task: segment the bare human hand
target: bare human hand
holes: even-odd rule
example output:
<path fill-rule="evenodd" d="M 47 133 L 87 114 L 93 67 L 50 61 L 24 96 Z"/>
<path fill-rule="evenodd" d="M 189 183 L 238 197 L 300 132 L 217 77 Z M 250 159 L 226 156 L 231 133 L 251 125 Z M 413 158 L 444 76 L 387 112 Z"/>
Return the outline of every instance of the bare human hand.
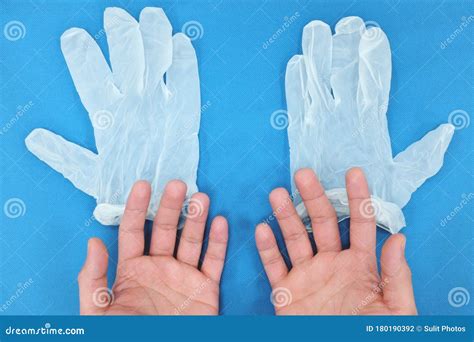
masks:
<path fill-rule="evenodd" d="M 352 314 L 369 315 L 412 315 L 417 314 L 412 286 L 411 272 L 404 255 L 405 247 L 405 237 L 400 234 L 391 235 L 383 246 L 381 258 L 381 274 L 377 271 L 376 248 L 376 229 L 375 218 L 362 209 L 370 200 L 370 195 L 365 177 L 361 169 L 355 168 L 348 171 L 346 178 L 346 183 L 350 212 L 350 248 L 342 251 L 336 214 L 314 172 L 309 169 L 302 169 L 295 173 L 295 181 L 311 219 L 317 252 L 314 256 L 307 232 L 294 207 L 287 191 L 282 188 L 275 189 L 270 195 L 270 201 L 282 232 L 292 265 L 291 271 L 288 269 L 277 246 L 275 237 L 270 227 L 261 223 L 256 230 L 256 241 L 260 256 L 272 287 L 272 301 L 277 315 L 348 315 Z"/>
<path fill-rule="evenodd" d="M 144 181 L 138 181 L 134 186 L 129 196 L 123 218 L 119 229 L 118 248 L 118 262 L 116 279 L 112 291 L 107 288 L 108 251 L 100 239 L 94 238 L 89 240 L 87 258 L 78 278 L 80 294 L 80 313 L 87 315 L 171 315 L 175 314 L 196 315 L 216 315 L 219 311 L 219 286 L 227 246 L 228 234 L 227 221 L 222 217 L 216 217 L 212 222 L 206 254 L 200 270 L 198 264 L 201 252 L 206 220 L 208 215 L 209 201 L 207 195 L 200 193 L 193 195 L 190 201 L 190 206 L 195 206 L 189 212 L 180 240 L 176 255 L 174 255 L 178 222 L 186 192 L 186 185 L 180 181 L 172 181 L 167 184 L 154 221 L 149 255 L 144 255 L 144 222 L 151 194 L 150 185 Z"/>

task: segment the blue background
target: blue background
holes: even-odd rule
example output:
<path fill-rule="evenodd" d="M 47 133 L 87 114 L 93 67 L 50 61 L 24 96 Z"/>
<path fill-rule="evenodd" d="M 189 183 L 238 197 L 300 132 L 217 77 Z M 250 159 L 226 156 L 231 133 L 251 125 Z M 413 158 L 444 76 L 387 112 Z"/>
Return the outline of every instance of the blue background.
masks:
<path fill-rule="evenodd" d="M 302 27 L 313 19 L 323 20 L 333 27 L 343 16 L 356 15 L 379 24 L 389 37 L 393 55 L 393 79 L 388 118 L 393 150 L 397 153 L 435 127 L 448 120 L 449 112 L 459 109 L 473 115 L 473 21 L 443 49 L 442 44 L 473 12 L 472 2 L 466 1 L 316 1 L 40 1 L 1 0 L 1 29 L 13 19 L 22 22 L 27 32 L 21 40 L 10 41 L 0 34 L 0 92 L 1 128 L 0 141 L 1 207 L 11 198 L 20 198 L 24 204 L 24 215 L 13 219 L 0 212 L 0 306 L 9 303 L 1 314 L 77 314 L 79 310 L 76 278 L 85 256 L 87 239 L 94 236 L 102 237 L 111 252 L 109 278 L 113 280 L 117 250 L 117 229 L 97 224 L 91 217 L 95 202 L 26 150 L 23 140 L 33 128 L 43 127 L 60 134 L 69 140 L 95 151 L 92 126 L 75 90 L 60 50 L 59 37 L 66 29 L 75 26 L 84 28 L 94 36 L 102 31 L 104 7 L 117 6 L 124 8 L 136 17 L 144 6 L 163 7 L 177 33 L 187 21 L 196 20 L 203 26 L 203 38 L 194 41 L 199 60 L 203 104 L 209 101 L 209 108 L 204 111 L 201 123 L 198 186 L 211 197 L 211 217 L 221 213 L 230 221 L 230 243 L 222 282 L 221 309 L 224 314 L 271 314 L 270 289 L 256 251 L 253 234 L 255 225 L 272 213 L 267 198 L 273 187 L 290 185 L 288 146 L 286 130 L 275 130 L 270 123 L 271 113 L 286 107 L 284 96 L 284 71 L 289 57 L 300 52 Z M 417 306 L 421 314 L 472 314 L 473 302 L 456 309 L 448 303 L 448 292 L 455 287 L 462 287 L 473 295 L 473 202 L 468 202 L 444 226 L 441 221 L 460 205 L 464 195 L 473 193 L 473 125 L 457 130 L 448 150 L 443 168 L 416 192 L 404 210 L 406 218 L 407 256 L 412 269 Z M 297 11 L 300 16 L 265 49 L 263 44 Z M 8 125 L 20 107 L 30 102 L 34 104 L 13 125 Z M 9 300 L 19 286 L 31 279 L 32 284 L 17 298 Z M 99 34 L 98 42 L 107 56 L 106 37 Z M 389 234 L 378 230 L 379 249 Z M 340 226 L 347 239 L 347 223 Z"/>
<path fill-rule="evenodd" d="M 31 336 L 20 336 L 10 333 L 14 328 L 42 328 L 48 325 L 51 329 L 82 328 L 85 333 L 78 335 L 61 335 L 61 341 L 120 341 L 155 341 L 159 335 L 159 342 L 169 341 L 173 342 L 204 341 L 209 342 L 220 341 L 273 342 L 282 341 L 341 342 L 354 341 L 375 342 L 402 341 L 428 342 L 440 341 L 445 342 L 472 341 L 473 334 L 472 329 L 473 323 L 470 316 L 377 316 L 375 324 L 373 316 L 313 316 L 299 317 L 263 316 L 259 317 L 247 316 L 205 317 L 199 316 L 188 317 L 159 316 L 108 316 L 104 317 L 90 316 L 2 316 L 0 320 L 0 337 L 3 342 L 25 340 Z M 465 327 L 465 332 L 423 332 L 424 327 L 435 326 Z M 376 326 L 389 327 L 394 325 L 403 326 L 412 326 L 414 331 L 406 332 L 376 332 Z M 51 335 L 34 335 L 35 341 L 52 341 Z M 373 332 L 366 332 L 367 326 L 372 326 Z M 302 325 L 312 329 L 301 329 Z"/>

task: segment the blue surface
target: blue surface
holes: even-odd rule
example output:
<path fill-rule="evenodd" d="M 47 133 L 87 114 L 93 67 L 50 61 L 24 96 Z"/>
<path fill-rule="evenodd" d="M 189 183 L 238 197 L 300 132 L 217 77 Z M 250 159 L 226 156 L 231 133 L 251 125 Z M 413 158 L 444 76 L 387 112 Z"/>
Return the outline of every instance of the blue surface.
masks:
<path fill-rule="evenodd" d="M 381 342 L 401 341 L 408 342 L 443 342 L 472 341 L 473 333 L 473 321 L 469 316 L 443 316 L 377 316 L 375 324 L 373 316 L 344 316 L 280 317 L 264 316 L 260 317 L 246 316 L 207 317 L 197 316 L 187 317 L 161 316 L 109 316 L 105 317 L 89 316 L 2 316 L 0 320 L 0 337 L 4 342 L 24 340 L 29 337 L 19 335 L 16 329 L 29 328 L 39 329 L 43 327 L 43 332 L 34 336 L 35 341 L 52 341 L 52 329 L 74 329 L 76 334 L 61 335 L 61 341 L 101 341 L 133 341 L 188 342 L 241 341 L 252 342 L 303 341 L 334 342 Z M 451 327 L 451 331 L 441 330 L 442 326 Z M 309 326 L 313 329 L 301 329 L 301 326 Z M 434 326 L 440 327 L 440 332 L 435 332 Z"/>
<path fill-rule="evenodd" d="M 253 236 L 255 224 L 266 218 L 271 212 L 267 197 L 272 188 L 290 185 L 287 131 L 271 128 L 270 117 L 274 111 L 285 108 L 283 76 L 288 58 L 301 51 L 300 44 L 303 25 L 314 19 L 321 19 L 333 26 L 343 16 L 354 15 L 379 23 L 389 38 L 393 52 L 393 77 L 388 119 L 394 153 L 398 152 L 441 123 L 446 122 L 450 113 L 458 108 L 473 115 L 473 34 L 472 5 L 469 1 L 413 2 L 403 1 L 138 1 L 27 1 L 1 0 L 0 28 L 13 20 L 21 21 L 27 32 L 22 39 L 11 41 L 0 35 L 0 99 L 1 121 L 0 141 L 1 207 L 11 198 L 19 198 L 24 204 L 24 215 L 12 219 L 0 212 L 0 314 L 78 314 L 77 277 L 85 256 L 87 238 L 94 236 L 102 237 L 111 252 L 111 267 L 109 277 L 112 281 L 117 251 L 117 230 L 97 223 L 91 217 L 95 202 L 26 150 L 23 139 L 35 127 L 44 127 L 95 151 L 92 127 L 75 90 L 60 50 L 59 37 L 68 28 L 78 26 L 99 37 L 98 42 L 107 55 L 105 35 L 101 34 L 103 9 L 108 6 L 121 6 L 137 17 L 144 6 L 163 6 L 176 32 L 189 20 L 198 20 L 204 29 L 203 38 L 193 41 L 199 58 L 203 104 L 209 104 L 202 116 L 200 139 L 201 152 L 198 179 L 199 189 L 211 195 L 211 215 L 224 214 L 230 221 L 230 243 L 222 283 L 221 309 L 224 314 L 273 314 L 269 299 L 270 289 L 258 257 Z M 418 190 L 404 210 L 406 217 L 407 255 L 412 269 L 417 306 L 421 314 L 472 314 L 473 302 L 458 308 L 448 304 L 448 292 L 455 287 L 464 287 L 469 294 L 473 294 L 473 200 L 461 205 L 463 197 L 473 193 L 473 125 L 456 131 L 441 171 Z M 265 49 L 262 45 L 297 11 L 299 17 Z M 379 248 L 388 234 L 378 231 Z M 30 283 L 19 296 L 14 295 L 26 282 Z M 443 225 L 443 219 L 453 212 L 452 219 Z M 463 17 L 469 23 L 459 32 Z M 442 46 L 449 36 L 454 36 L 453 40 Z M 22 115 L 15 114 L 22 105 Z"/>

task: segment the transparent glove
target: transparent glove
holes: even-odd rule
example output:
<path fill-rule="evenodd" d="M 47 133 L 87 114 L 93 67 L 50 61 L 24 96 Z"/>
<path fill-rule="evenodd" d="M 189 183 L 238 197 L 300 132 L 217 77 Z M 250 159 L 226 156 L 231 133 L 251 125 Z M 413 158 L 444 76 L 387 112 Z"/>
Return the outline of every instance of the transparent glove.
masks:
<path fill-rule="evenodd" d="M 288 64 L 286 74 L 286 94 L 289 121 L 288 132 L 292 175 L 300 168 L 309 167 L 316 171 L 340 219 L 350 215 L 345 188 L 345 171 L 352 167 L 361 167 L 367 176 L 372 195 L 372 206 L 365 202 L 363 210 L 368 216 L 375 215 L 378 225 L 394 233 L 398 232 L 405 224 L 402 208 L 406 205 L 414 191 L 428 178 L 436 174 L 442 165 L 444 155 L 453 135 L 454 127 L 449 124 L 442 124 L 393 158 L 387 124 L 386 113 L 388 106 L 391 75 L 391 53 L 389 43 L 383 31 L 377 27 L 366 28 L 363 20 L 357 17 L 346 17 L 336 25 L 336 33 L 332 35 L 330 27 L 321 21 L 313 21 L 304 28 L 302 42 L 303 55 L 293 56 Z M 295 201 L 299 213 L 308 225 L 308 216 L 300 197 L 295 193 Z"/>
<path fill-rule="evenodd" d="M 172 28 L 162 8 L 143 8 L 139 23 L 124 10 L 117 8 L 106 8 L 104 15 L 104 23 L 110 55 L 111 70 L 94 39 L 82 29 L 72 27 L 61 36 L 61 48 L 77 91 L 93 125 L 98 155 L 46 130 L 34 129 L 25 140 L 28 149 L 39 158 L 72 182 L 74 186 L 97 200 L 94 216 L 104 225 L 115 225 L 120 222 L 127 196 L 134 182 L 140 179 L 148 180 L 152 185 L 153 195 L 147 214 L 148 220 L 153 218 L 162 192 L 167 181 L 175 178 L 183 180 L 188 186 L 188 196 L 197 191 L 196 178 L 199 156 L 198 132 L 200 121 L 200 90 L 196 55 L 189 39 L 182 32 L 172 36 Z"/>

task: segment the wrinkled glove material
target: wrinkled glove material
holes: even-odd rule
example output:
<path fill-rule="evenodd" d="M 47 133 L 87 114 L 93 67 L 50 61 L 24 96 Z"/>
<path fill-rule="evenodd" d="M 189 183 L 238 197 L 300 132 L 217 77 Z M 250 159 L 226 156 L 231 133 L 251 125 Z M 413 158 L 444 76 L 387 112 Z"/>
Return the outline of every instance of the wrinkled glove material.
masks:
<path fill-rule="evenodd" d="M 98 200 L 93 214 L 99 222 L 106 225 L 116 225 L 120 223 L 127 197 L 134 182 L 140 179 L 151 182 L 153 196 L 147 214 L 147 219 L 153 219 L 162 193 L 167 182 L 172 179 L 180 179 L 186 183 L 188 197 L 197 191 L 196 178 L 199 159 L 200 91 L 196 54 L 189 39 L 182 33 L 172 34 L 172 27 L 162 8 L 143 8 L 138 22 L 124 10 L 117 8 L 106 8 L 104 15 L 104 24 L 110 56 L 111 69 L 94 39 L 81 28 L 70 28 L 61 37 L 61 48 L 76 89 L 93 125 L 97 154 L 68 141 L 56 134 L 44 129 L 34 129 L 25 140 L 27 148 L 40 159 L 72 182 L 75 187 Z"/>
<path fill-rule="evenodd" d="M 317 173 L 340 220 L 350 215 L 345 187 L 345 172 L 352 167 L 361 167 L 365 172 L 372 195 L 372 203 L 365 203 L 361 210 L 369 216 L 375 215 L 378 225 L 394 234 L 406 225 L 402 209 L 408 202 L 412 194 L 428 178 L 436 174 L 443 164 L 443 158 L 454 132 L 454 125 L 442 124 L 393 158 L 386 116 L 389 99 L 392 66 L 390 45 L 385 33 L 378 27 L 367 27 L 362 19 L 357 17 L 345 17 L 337 23 L 334 35 L 326 23 L 315 20 L 304 27 L 302 41 L 302 55 L 294 55 L 287 64 L 285 87 L 289 122 L 288 131 L 291 171 L 292 176 L 299 168 L 310 167 Z M 297 211 L 310 229 L 310 219 L 293 181 L 292 188 Z"/>

